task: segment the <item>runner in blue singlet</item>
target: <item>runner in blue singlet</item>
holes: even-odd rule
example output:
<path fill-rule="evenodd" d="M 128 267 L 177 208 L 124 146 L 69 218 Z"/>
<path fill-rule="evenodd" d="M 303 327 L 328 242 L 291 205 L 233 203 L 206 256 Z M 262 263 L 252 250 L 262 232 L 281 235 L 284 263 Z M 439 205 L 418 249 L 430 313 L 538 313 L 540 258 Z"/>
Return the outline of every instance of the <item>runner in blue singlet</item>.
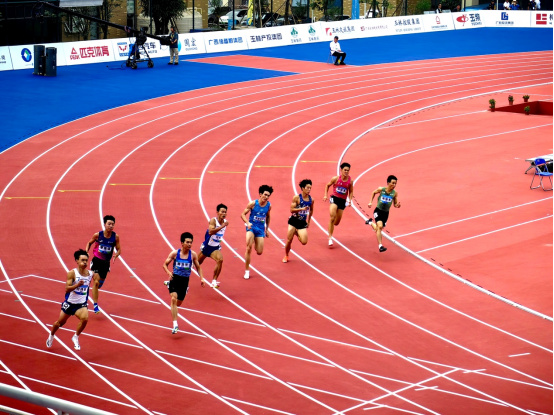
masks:
<path fill-rule="evenodd" d="M 290 260 L 288 258 L 294 236 L 296 234 L 302 245 L 306 245 L 308 241 L 308 233 L 307 229 L 313 214 L 314 204 L 314 200 L 309 196 L 312 186 L 312 181 L 308 179 L 304 179 L 298 184 L 303 192 L 298 195 L 294 196 L 292 202 L 290 210 L 292 214 L 289 219 L 288 224 L 287 241 L 285 247 L 285 256 L 282 262 L 286 263 Z"/>
<path fill-rule="evenodd" d="M 248 204 L 241 216 L 246 225 L 246 244 L 245 263 L 246 269 L 244 278 L 249 280 L 249 268 L 251 257 L 252 245 L 254 245 L 257 254 L 260 255 L 263 253 L 264 243 L 264 238 L 269 238 L 269 230 L 271 205 L 268 200 L 273 192 L 273 187 L 266 185 L 259 186 L 259 199 L 253 201 Z M 250 215 L 248 220 L 246 216 L 250 211 Z"/>
<path fill-rule="evenodd" d="M 217 207 L 217 217 L 212 218 L 209 223 L 209 227 L 206 232 L 204 241 L 201 246 L 199 256 L 199 263 L 202 264 L 204 260 L 208 257 L 212 258 L 216 263 L 216 267 L 214 269 L 214 274 L 212 283 L 212 287 L 219 288 L 218 278 L 222 270 L 223 258 L 221 251 L 221 242 L 224 236 L 226 230 L 229 223 L 225 220 L 227 213 L 227 206 L 223 204 L 219 204 Z"/>

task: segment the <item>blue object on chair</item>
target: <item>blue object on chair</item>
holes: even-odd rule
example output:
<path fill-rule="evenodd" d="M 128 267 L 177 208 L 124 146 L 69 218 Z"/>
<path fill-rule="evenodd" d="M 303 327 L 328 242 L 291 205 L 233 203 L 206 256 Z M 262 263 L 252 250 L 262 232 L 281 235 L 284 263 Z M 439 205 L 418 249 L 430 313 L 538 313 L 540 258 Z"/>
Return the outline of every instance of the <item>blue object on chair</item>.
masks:
<path fill-rule="evenodd" d="M 338 56 L 333 56 L 331 50 L 329 50 L 329 54 L 327 60 L 327 64 L 331 63 L 330 62 L 330 57 L 332 61 L 332 64 L 335 64 L 337 62 Z"/>
<path fill-rule="evenodd" d="M 535 189 L 541 187 L 545 191 L 549 191 L 553 190 L 553 184 L 552 179 L 553 173 L 548 172 L 548 168 L 545 159 L 538 158 L 534 160 L 535 166 L 535 172 L 533 176 L 532 182 L 529 189 Z M 551 189 L 545 189 L 543 183 L 543 177 L 548 177 L 551 183 Z M 536 176 L 540 176 L 540 181 L 539 186 L 533 187 L 534 180 Z"/>

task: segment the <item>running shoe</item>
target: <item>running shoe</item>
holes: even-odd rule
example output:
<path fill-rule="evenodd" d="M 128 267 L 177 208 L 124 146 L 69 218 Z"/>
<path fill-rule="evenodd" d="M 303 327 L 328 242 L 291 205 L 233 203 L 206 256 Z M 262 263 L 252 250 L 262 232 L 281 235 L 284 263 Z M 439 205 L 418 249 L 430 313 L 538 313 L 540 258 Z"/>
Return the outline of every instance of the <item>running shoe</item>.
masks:
<path fill-rule="evenodd" d="M 331 239 L 329 239 L 328 244 L 329 246 L 333 246 L 333 240 Z"/>
<path fill-rule="evenodd" d="M 52 346 L 54 337 L 50 335 L 47 339 L 46 344 L 47 348 L 51 348 Z"/>
<path fill-rule="evenodd" d="M 171 281 L 165 281 L 163 282 L 165 286 L 169 286 L 169 282 Z"/>
<path fill-rule="evenodd" d="M 77 334 L 76 336 L 75 334 L 72 338 L 72 339 L 74 346 L 75 350 L 80 350 L 80 346 L 78 338 Z"/>
<path fill-rule="evenodd" d="M 178 332 L 179 328 L 180 327 L 177 326 L 173 327 L 172 332 L 172 334 L 176 334 Z"/>
<path fill-rule="evenodd" d="M 94 306 L 94 313 L 98 314 L 99 312 L 100 314 L 100 310 L 99 307 L 97 303 L 95 303 Z"/>
<path fill-rule="evenodd" d="M 364 223 L 367 225 L 371 225 L 372 223 L 372 218 L 370 218 Z"/>
<path fill-rule="evenodd" d="M 287 263 L 289 261 L 288 256 L 285 256 L 282 261 L 283 263 Z"/>
<path fill-rule="evenodd" d="M 250 278 L 249 275 L 249 271 L 245 271 L 244 279 L 248 280 Z"/>
<path fill-rule="evenodd" d="M 387 249 L 386 247 L 382 246 L 379 248 L 380 253 L 381 252 L 385 252 Z"/>
<path fill-rule="evenodd" d="M 212 283 L 213 288 L 219 288 L 219 284 L 217 280 L 215 278 L 214 280 L 213 278 Z"/>

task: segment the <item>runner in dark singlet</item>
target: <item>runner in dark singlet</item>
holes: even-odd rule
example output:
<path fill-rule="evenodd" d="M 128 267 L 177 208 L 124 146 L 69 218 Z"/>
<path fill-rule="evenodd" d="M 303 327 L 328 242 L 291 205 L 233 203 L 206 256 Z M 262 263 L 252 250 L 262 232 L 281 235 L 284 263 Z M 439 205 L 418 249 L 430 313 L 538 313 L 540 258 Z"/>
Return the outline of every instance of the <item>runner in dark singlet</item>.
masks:
<path fill-rule="evenodd" d="M 311 218 L 313 214 L 314 202 L 309 194 L 312 187 L 312 181 L 308 179 L 304 179 L 299 184 L 302 191 L 300 194 L 293 197 L 290 210 L 292 214 L 289 219 L 288 224 L 287 241 L 285 247 L 285 256 L 283 259 L 283 263 L 287 263 L 289 261 L 288 257 L 295 234 L 302 245 L 306 245 L 308 241 L 308 229 Z"/>
<path fill-rule="evenodd" d="M 105 227 L 104 230 L 94 234 L 91 239 L 87 244 L 85 250 L 88 252 L 91 246 L 94 246 L 93 253 L 93 258 L 90 265 L 91 270 L 97 273 L 92 288 L 92 295 L 94 303 L 94 312 L 99 314 L 98 298 L 99 294 L 98 291 L 103 285 L 110 269 L 110 261 L 113 257 L 113 264 L 121 252 L 120 241 L 119 236 L 113 231 L 115 224 L 115 218 L 110 215 L 106 215 L 103 219 Z M 114 256 L 114 247 L 117 251 Z"/>
<path fill-rule="evenodd" d="M 333 236 L 334 227 L 339 225 L 345 208 L 348 206 L 348 197 L 351 201 L 353 198 L 353 181 L 349 174 L 351 165 L 348 163 L 343 163 L 340 165 L 341 175 L 333 177 L 330 182 L 326 186 L 323 201 L 327 201 L 329 187 L 333 186 L 333 193 L 330 199 L 330 219 L 328 229 L 329 246 L 333 245 L 332 235 Z"/>
<path fill-rule="evenodd" d="M 387 186 L 377 188 L 372 194 L 368 207 L 371 208 L 375 196 L 378 195 L 378 202 L 374 212 L 374 219 L 369 219 L 366 223 L 372 226 L 376 234 L 379 246 L 379 251 L 383 252 L 387 250 L 382 244 L 382 229 L 385 227 L 388 220 L 389 211 L 392 204 L 395 208 L 400 208 L 401 204 L 398 200 L 398 193 L 394 190 L 397 183 L 397 179 L 394 175 L 390 175 L 387 179 Z"/>

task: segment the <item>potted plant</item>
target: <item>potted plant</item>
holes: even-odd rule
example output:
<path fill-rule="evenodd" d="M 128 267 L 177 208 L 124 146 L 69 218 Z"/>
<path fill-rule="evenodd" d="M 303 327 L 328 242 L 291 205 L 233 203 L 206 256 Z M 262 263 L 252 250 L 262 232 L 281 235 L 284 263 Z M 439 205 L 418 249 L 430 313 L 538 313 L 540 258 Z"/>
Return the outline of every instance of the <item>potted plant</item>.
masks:
<path fill-rule="evenodd" d="M 526 115 L 529 115 L 530 113 L 530 106 L 526 106 L 524 109 Z"/>
<path fill-rule="evenodd" d="M 509 105 L 513 105 L 514 99 L 515 98 L 511 95 L 508 96 Z"/>
<path fill-rule="evenodd" d="M 495 107 L 496 101 L 494 99 L 490 99 L 489 101 L 490 107 L 491 112 L 494 112 L 495 111 Z"/>
<path fill-rule="evenodd" d="M 530 97 L 529 95 L 525 95 L 523 96 L 524 102 L 528 102 L 528 101 Z"/>

